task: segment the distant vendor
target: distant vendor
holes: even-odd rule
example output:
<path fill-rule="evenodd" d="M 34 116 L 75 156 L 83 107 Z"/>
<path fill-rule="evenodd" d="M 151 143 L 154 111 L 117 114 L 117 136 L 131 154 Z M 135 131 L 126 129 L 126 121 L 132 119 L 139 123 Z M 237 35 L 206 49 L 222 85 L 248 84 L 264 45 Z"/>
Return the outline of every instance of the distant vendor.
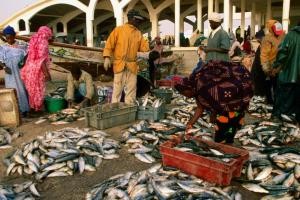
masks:
<path fill-rule="evenodd" d="M 71 107 L 75 104 L 78 104 L 79 107 L 86 107 L 91 105 L 91 101 L 94 95 L 94 87 L 92 77 L 91 75 L 83 70 L 81 70 L 79 66 L 75 66 L 71 68 L 71 73 L 69 73 L 67 78 L 68 82 L 67 89 L 67 98 L 69 107 Z"/>

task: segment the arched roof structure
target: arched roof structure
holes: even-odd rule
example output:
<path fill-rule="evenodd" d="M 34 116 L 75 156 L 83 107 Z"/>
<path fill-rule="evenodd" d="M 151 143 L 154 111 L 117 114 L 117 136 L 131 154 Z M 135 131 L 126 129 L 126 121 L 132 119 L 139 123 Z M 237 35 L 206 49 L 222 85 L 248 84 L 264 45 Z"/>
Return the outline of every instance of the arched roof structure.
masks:
<path fill-rule="evenodd" d="M 151 26 L 151 36 L 154 37 L 159 34 L 158 20 L 171 19 L 175 24 L 175 45 L 179 47 L 179 33 L 183 31 L 183 22 L 185 21 L 191 24 L 200 30 L 203 30 L 203 19 L 206 19 L 208 14 L 213 11 L 224 13 L 224 22 L 223 26 L 225 30 L 232 29 L 232 14 L 235 10 L 242 13 L 249 11 L 253 12 L 252 21 L 253 32 L 255 26 L 259 26 L 272 16 L 283 22 L 283 26 L 287 31 L 290 22 L 294 23 L 293 15 L 300 12 L 300 2 L 297 0 L 268 0 L 264 1 L 256 0 L 249 1 L 243 0 L 40 0 L 17 13 L 13 16 L 0 24 L 0 28 L 9 25 L 13 25 L 19 34 L 28 35 L 34 30 L 29 29 L 35 24 L 37 19 L 41 19 L 40 22 L 53 28 L 53 33 L 57 32 L 56 28 L 58 23 L 62 23 L 64 29 L 62 34 L 69 35 L 68 23 L 75 20 L 85 22 L 77 25 L 75 29 L 84 29 L 87 46 L 93 46 L 94 42 L 94 35 L 101 34 L 103 31 L 112 30 L 113 26 L 122 24 L 127 21 L 126 16 L 127 12 L 133 8 L 138 8 L 145 17 L 149 19 Z M 195 23 L 185 18 L 189 15 L 195 15 L 197 19 Z M 25 30 L 19 30 L 19 23 L 22 19 L 25 23 Z M 242 15 L 241 29 L 243 34 L 244 29 L 243 25 L 243 13 Z M 105 24 L 105 28 L 100 24 Z"/>

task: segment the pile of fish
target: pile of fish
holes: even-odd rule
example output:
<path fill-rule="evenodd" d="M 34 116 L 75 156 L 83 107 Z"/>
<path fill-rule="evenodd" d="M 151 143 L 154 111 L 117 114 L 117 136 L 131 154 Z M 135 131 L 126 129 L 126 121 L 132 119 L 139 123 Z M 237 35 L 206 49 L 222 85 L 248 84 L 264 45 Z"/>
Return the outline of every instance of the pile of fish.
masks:
<path fill-rule="evenodd" d="M 257 96 L 253 96 L 249 103 L 249 105 L 248 109 L 249 113 L 251 113 L 252 116 L 262 118 L 269 119 L 271 117 L 271 113 L 273 109 L 273 106 L 271 105 L 266 104 L 266 99 L 265 97 Z"/>
<path fill-rule="evenodd" d="M 65 87 L 59 87 L 54 91 L 49 93 L 47 96 L 51 98 L 58 99 L 63 99 L 67 90 L 67 88 Z"/>
<path fill-rule="evenodd" d="M 236 158 L 240 156 L 236 154 L 231 154 L 225 153 L 211 147 L 204 142 L 199 140 L 185 140 L 184 138 L 184 140 L 177 144 L 174 148 L 174 149 L 185 152 L 190 152 L 194 154 L 200 155 L 206 157 L 208 157 L 212 159 L 228 163 L 229 162 L 231 162 L 233 158 Z"/>
<path fill-rule="evenodd" d="M 177 92 L 173 92 L 174 104 L 178 106 L 183 106 L 192 105 L 196 106 L 196 102 L 194 98 L 188 98 L 182 95 L 181 95 Z"/>
<path fill-rule="evenodd" d="M 147 94 L 138 100 L 137 101 L 137 105 L 145 108 L 145 107 L 149 106 L 155 108 L 159 108 L 164 102 L 164 100 L 151 95 L 148 92 Z"/>
<path fill-rule="evenodd" d="M 40 136 L 29 143 L 23 145 L 21 149 L 18 149 L 10 155 L 7 156 L 4 161 L 7 166 L 7 175 L 18 173 L 20 176 L 24 173 L 30 175 L 35 174 L 35 177 L 38 181 L 47 177 L 66 176 L 72 175 L 77 172 L 82 173 L 85 171 L 95 171 L 97 167 L 101 164 L 102 159 L 112 159 L 120 157 L 118 156 L 117 151 L 119 147 L 119 143 L 113 139 L 106 138 L 107 134 L 99 130 L 91 131 L 74 128 L 66 128 L 56 131 L 47 132 L 44 136 Z"/>
<path fill-rule="evenodd" d="M 160 160 L 161 156 L 159 150 L 159 145 L 168 140 L 172 139 L 174 136 L 183 135 L 185 130 L 185 124 L 177 121 L 173 121 L 168 119 L 163 119 L 158 122 L 154 123 L 143 120 L 138 123 L 133 125 L 123 132 L 122 140 L 128 148 L 128 152 L 134 154 L 136 158 L 143 162 L 147 163 L 151 163 L 155 162 L 155 158 Z M 207 128 L 196 128 L 188 130 L 190 135 L 197 136 L 201 136 L 202 139 L 211 140 L 212 135 Z"/>
<path fill-rule="evenodd" d="M 0 149 L 2 149 L 11 148 L 10 143 L 11 145 L 12 140 L 17 138 L 21 136 L 22 135 L 19 131 L 15 131 L 14 129 L 7 127 L 0 127 Z"/>
<path fill-rule="evenodd" d="M 134 200 L 143 199 L 148 200 L 157 199 L 161 200 L 168 199 L 191 199 L 189 200 L 198 199 L 242 200 L 241 194 L 236 189 L 232 187 L 221 188 L 190 175 L 183 173 L 178 170 L 163 167 L 159 164 L 150 168 L 150 169 L 138 172 L 128 172 L 124 174 L 117 175 L 94 186 L 91 191 L 86 194 L 86 200 L 108 200 L 113 199 Z"/>
<path fill-rule="evenodd" d="M 184 124 L 187 124 L 190 119 L 194 114 L 194 110 L 196 109 L 196 105 L 192 104 L 193 105 L 188 105 L 174 108 L 170 110 L 170 111 L 166 113 L 166 119 L 176 122 Z M 213 125 L 214 124 L 210 123 L 210 115 L 206 112 L 204 110 L 202 117 L 200 117 L 194 125 L 195 128 L 202 128 L 204 127 L 211 130 L 209 131 L 212 132 Z"/>
<path fill-rule="evenodd" d="M 0 198 L 1 200 L 20 199 L 20 200 L 23 199 L 32 200 L 36 198 L 34 197 L 39 197 L 40 195 L 36 188 L 34 183 L 31 181 L 27 181 L 21 184 L 7 185 L 0 184 Z"/>
<path fill-rule="evenodd" d="M 46 121 L 49 121 L 51 124 L 56 125 L 67 124 L 74 121 L 79 120 L 77 121 L 85 119 L 84 118 L 81 113 L 79 109 L 75 108 L 68 108 L 62 110 L 57 113 L 49 115 L 45 117 L 41 117 L 38 121 L 35 122 L 35 124 L 40 124 Z"/>
<path fill-rule="evenodd" d="M 247 183 L 241 185 L 252 192 L 270 194 L 262 199 L 276 199 L 280 197 L 283 199 L 300 199 L 300 150 L 290 147 L 268 147 L 259 149 L 247 147 L 250 151 L 250 160 L 244 168 L 243 173 L 245 174 L 246 180 L 242 180 Z"/>
<path fill-rule="evenodd" d="M 295 125 L 291 123 L 287 122 L 281 122 L 261 121 L 263 122 L 259 122 L 252 124 L 246 125 L 236 133 L 235 138 L 237 138 L 242 144 L 243 145 L 254 144 L 252 145 L 260 146 L 264 147 L 264 146 L 288 144 L 289 143 L 300 140 L 300 128 Z"/>

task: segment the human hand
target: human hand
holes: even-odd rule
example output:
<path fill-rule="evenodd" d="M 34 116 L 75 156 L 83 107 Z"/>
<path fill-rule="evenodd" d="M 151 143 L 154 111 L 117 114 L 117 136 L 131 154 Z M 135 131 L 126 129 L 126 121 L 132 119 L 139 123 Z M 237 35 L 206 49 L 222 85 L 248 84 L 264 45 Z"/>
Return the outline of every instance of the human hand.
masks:
<path fill-rule="evenodd" d="M 279 66 L 278 68 L 276 68 L 272 69 L 271 74 L 272 77 L 275 77 L 280 71 L 281 70 Z"/>
<path fill-rule="evenodd" d="M 271 63 L 265 63 L 263 64 L 262 65 L 262 69 L 267 76 L 270 76 L 272 73 L 272 68 L 270 64 Z"/>
<path fill-rule="evenodd" d="M 104 68 L 107 72 L 108 68 L 112 67 L 111 66 L 111 61 L 109 57 L 105 57 L 104 62 Z"/>
<path fill-rule="evenodd" d="M 70 98 L 68 101 L 68 108 L 72 108 L 73 106 L 73 102 Z"/>
<path fill-rule="evenodd" d="M 189 130 L 192 129 L 193 125 L 194 124 L 188 123 L 187 123 L 186 127 L 185 134 L 189 134 Z"/>
<path fill-rule="evenodd" d="M 12 72 L 10 68 L 5 66 L 4 68 L 3 66 L 3 68 L 5 72 L 5 73 L 10 74 L 12 74 Z"/>

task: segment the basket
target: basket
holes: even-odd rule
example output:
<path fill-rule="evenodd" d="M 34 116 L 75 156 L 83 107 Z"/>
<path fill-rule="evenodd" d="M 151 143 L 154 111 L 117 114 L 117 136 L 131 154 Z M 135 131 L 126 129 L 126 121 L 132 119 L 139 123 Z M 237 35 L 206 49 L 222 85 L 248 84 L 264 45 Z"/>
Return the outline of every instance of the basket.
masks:
<path fill-rule="evenodd" d="M 55 113 L 58 112 L 63 109 L 67 107 L 67 103 L 65 99 L 63 98 L 52 98 L 48 96 L 46 96 L 45 99 L 45 105 L 47 112 L 51 113 Z"/>
<path fill-rule="evenodd" d="M 219 185 L 229 185 L 231 181 L 232 177 L 236 177 L 240 176 L 242 167 L 244 163 L 248 160 L 249 156 L 247 151 L 226 145 L 221 144 L 207 141 L 204 142 L 214 149 L 227 153 L 234 153 L 240 155 L 240 157 L 236 159 L 232 159 L 229 163 L 225 163 L 220 161 L 215 160 L 188 152 L 183 152 L 172 148 L 182 141 L 178 137 L 173 140 L 163 143 L 160 147 L 160 151 L 162 155 L 163 164 L 166 166 L 169 166 L 177 168 L 189 174 L 191 174 L 201 178 L 207 181 L 215 183 Z M 196 138 L 191 138 L 194 140 L 200 140 L 202 139 Z"/>
<path fill-rule="evenodd" d="M 90 126 L 99 129 L 105 129 L 124 124 L 130 123 L 136 120 L 137 105 L 128 105 L 124 103 L 120 102 L 121 103 L 109 103 L 101 105 L 97 105 L 90 107 L 82 109 L 85 116 L 85 120 L 86 126 Z"/>
<path fill-rule="evenodd" d="M 144 107 L 145 106 L 139 106 L 138 109 L 137 115 L 137 119 L 142 120 L 147 120 L 156 121 L 164 118 L 165 109 L 165 105 L 163 102 L 162 105 L 157 108 L 153 108 L 152 106 L 148 106 L 148 105 Z"/>
<path fill-rule="evenodd" d="M 0 89 L 0 126 L 11 126 L 15 127 L 20 125 L 21 123 L 21 121 L 19 111 L 18 101 L 15 89 L 11 89 L 7 88 L 8 89 Z"/>
<path fill-rule="evenodd" d="M 156 89 L 152 90 L 152 93 L 157 97 L 165 100 L 166 104 L 170 104 L 171 102 L 172 97 L 173 93 L 172 90 L 164 89 Z"/>

